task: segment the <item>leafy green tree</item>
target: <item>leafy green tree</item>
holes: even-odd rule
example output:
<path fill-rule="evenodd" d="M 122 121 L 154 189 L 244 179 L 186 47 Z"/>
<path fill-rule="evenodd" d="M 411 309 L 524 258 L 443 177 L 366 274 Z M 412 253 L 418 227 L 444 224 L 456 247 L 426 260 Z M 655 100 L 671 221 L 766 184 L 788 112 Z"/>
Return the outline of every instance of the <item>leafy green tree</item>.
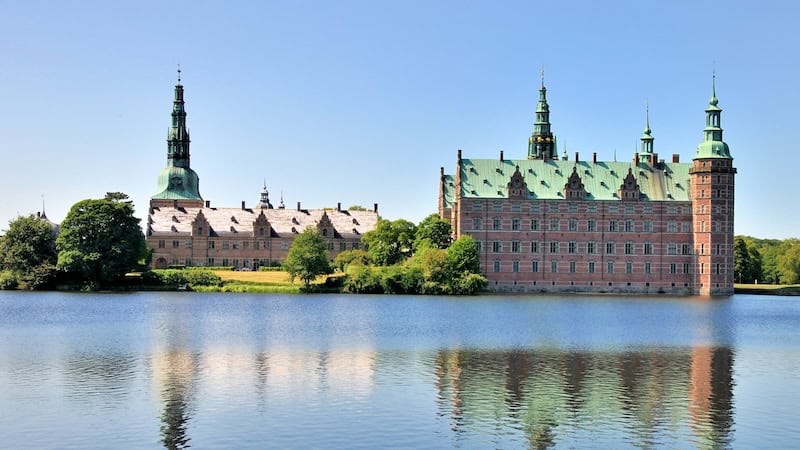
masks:
<path fill-rule="evenodd" d="M 327 245 L 321 235 L 316 229 L 309 227 L 297 236 L 294 241 L 282 266 L 285 271 L 289 273 L 290 280 L 294 281 L 295 278 L 299 278 L 304 284 L 307 290 L 312 282 L 317 276 L 332 273 L 332 269 L 327 249 Z"/>
<path fill-rule="evenodd" d="M 778 271 L 780 275 L 780 282 L 783 284 L 795 284 L 800 283 L 800 240 L 796 239 L 787 239 L 779 246 L 778 255 L 776 262 Z"/>
<path fill-rule="evenodd" d="M 12 272 L 22 288 L 38 289 L 50 286 L 55 279 L 56 272 L 55 267 L 57 258 L 56 249 L 56 233 L 52 223 L 34 215 L 22 216 L 9 222 L 9 227 L 5 234 L 0 241 L 0 268 Z"/>
<path fill-rule="evenodd" d="M 73 205 L 60 227 L 60 231 L 56 243 L 58 254 L 57 266 L 59 270 L 78 278 L 85 283 L 85 287 L 94 288 L 119 278 L 145 261 L 149 253 L 145 244 L 145 239 L 139 224 L 140 220 L 134 216 L 133 204 L 117 199 L 86 199 Z"/>
<path fill-rule="evenodd" d="M 336 269 L 342 272 L 351 264 L 369 265 L 371 261 L 369 254 L 365 251 L 360 249 L 341 251 L 336 257 L 333 264 Z"/>
<path fill-rule="evenodd" d="M 746 242 L 742 237 L 736 237 L 734 240 L 734 276 L 737 283 L 748 283 L 752 282 L 751 271 L 751 261 L 750 257 L 751 255 Z"/>
<path fill-rule="evenodd" d="M 403 219 L 392 221 L 381 219 L 377 223 L 376 228 L 364 234 L 362 240 L 368 247 L 368 252 L 374 264 L 384 266 L 395 264 L 405 259 L 411 255 L 416 234 L 416 226 L 412 223 Z"/>
<path fill-rule="evenodd" d="M 456 276 L 460 276 L 469 273 L 480 273 L 480 256 L 477 245 L 471 236 L 465 235 L 461 235 L 448 249 L 447 258 L 450 271 Z"/>
<path fill-rule="evenodd" d="M 444 249 L 448 248 L 452 242 L 451 234 L 452 230 L 450 223 L 440 218 L 438 214 L 431 214 L 420 222 L 417 228 L 415 239 L 414 248 L 417 249 L 427 246 L 435 248 Z"/>

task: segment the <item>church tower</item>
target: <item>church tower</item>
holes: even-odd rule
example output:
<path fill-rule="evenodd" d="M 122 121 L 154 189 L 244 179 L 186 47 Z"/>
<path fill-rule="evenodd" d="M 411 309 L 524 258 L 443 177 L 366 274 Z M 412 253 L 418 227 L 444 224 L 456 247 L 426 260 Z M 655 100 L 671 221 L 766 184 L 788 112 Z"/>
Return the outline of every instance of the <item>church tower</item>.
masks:
<path fill-rule="evenodd" d="M 712 96 L 706 111 L 706 123 L 704 131 L 704 140 L 698 146 L 690 171 L 693 214 L 693 229 L 694 251 L 697 256 L 697 263 L 695 269 L 695 291 L 702 295 L 733 295 L 734 265 L 733 245 L 734 193 L 734 178 L 737 170 L 732 166 L 732 159 L 728 146 L 723 140 L 721 124 L 721 112 L 715 92 L 715 75 L 712 79 Z"/>
<path fill-rule="evenodd" d="M 652 136 L 649 121 L 649 105 L 646 109 L 646 126 L 642 137 L 641 138 L 641 146 L 639 154 L 640 161 L 646 162 L 652 166 L 657 162 L 657 156 L 653 151 L 654 137 Z"/>
<path fill-rule="evenodd" d="M 181 72 L 179 67 L 177 84 L 175 85 L 173 107 L 171 115 L 171 126 L 168 133 L 167 167 L 159 173 L 157 192 L 151 199 L 151 207 L 168 206 L 203 207 L 203 200 L 199 192 L 199 176 L 190 168 L 190 141 L 189 132 L 186 126 L 186 115 L 184 97 L 184 90 L 180 76 Z"/>
<path fill-rule="evenodd" d="M 527 159 L 558 159 L 555 137 L 551 131 L 551 125 L 549 119 L 549 107 L 546 97 L 546 88 L 544 84 L 544 70 L 542 70 L 541 85 L 539 92 L 539 99 L 537 104 L 536 117 L 532 134 L 529 139 Z"/>

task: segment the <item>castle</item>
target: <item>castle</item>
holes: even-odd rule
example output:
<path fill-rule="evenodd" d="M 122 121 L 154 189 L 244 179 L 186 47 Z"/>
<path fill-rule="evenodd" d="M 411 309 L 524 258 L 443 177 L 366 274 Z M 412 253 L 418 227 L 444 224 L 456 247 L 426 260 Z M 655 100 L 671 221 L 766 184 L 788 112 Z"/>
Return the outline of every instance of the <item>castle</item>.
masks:
<path fill-rule="evenodd" d="M 332 259 L 342 251 L 362 248 L 361 235 L 375 228 L 378 220 L 378 204 L 371 210 L 344 210 L 339 203 L 335 209 L 303 209 L 298 201 L 296 209 L 286 209 L 282 199 L 277 209 L 271 204 L 265 182 L 258 204 L 248 208 L 243 200 L 240 208 L 216 208 L 202 198 L 199 191 L 199 177 L 190 165 L 190 138 L 186 123 L 184 91 L 179 72 L 178 82 L 175 87 L 171 126 L 168 134 L 167 167 L 159 173 L 157 192 L 150 201 L 146 227 L 146 243 L 153 251 L 152 265 L 156 268 L 175 266 L 225 266 L 254 271 L 260 266 L 277 264 L 284 260 L 296 236 L 308 227 L 315 227 L 328 244 L 329 255 Z"/>
<path fill-rule="evenodd" d="M 604 292 L 733 295 L 734 178 L 736 173 L 729 149 L 722 136 L 721 113 L 712 79 L 712 96 L 705 111 L 704 137 L 690 163 L 680 162 L 679 155 L 673 155 L 670 162 L 662 161 L 654 149 L 648 114 L 640 148 L 629 162 L 598 161 L 595 152 L 590 160 L 583 160 L 577 152 L 571 161 L 566 153 L 559 159 L 556 136 L 552 133 L 545 85 L 542 77 L 533 131 L 528 143 L 527 159 L 505 160 L 502 150 L 498 159 L 467 159 L 458 151 L 455 173 L 451 175 L 440 168 L 439 215 L 451 223 L 455 237 L 468 234 L 478 243 L 482 272 L 489 278 L 489 290 L 519 292 Z"/>

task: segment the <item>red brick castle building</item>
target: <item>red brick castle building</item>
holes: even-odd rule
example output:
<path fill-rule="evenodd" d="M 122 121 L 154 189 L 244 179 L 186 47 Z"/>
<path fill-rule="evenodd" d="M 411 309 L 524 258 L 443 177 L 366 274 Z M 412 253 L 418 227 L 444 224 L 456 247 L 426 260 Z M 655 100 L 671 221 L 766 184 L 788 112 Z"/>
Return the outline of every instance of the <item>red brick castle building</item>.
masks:
<path fill-rule="evenodd" d="M 728 295 L 733 293 L 734 179 L 736 173 L 728 147 L 722 138 L 721 112 L 712 82 L 712 96 L 706 109 L 704 136 L 690 163 L 682 163 L 676 154 L 667 163 L 655 154 L 648 116 L 640 149 L 629 162 L 598 161 L 595 153 L 589 161 L 579 155 L 558 157 L 556 137 L 552 134 L 545 86 L 542 80 L 533 133 L 529 139 L 527 159 L 505 160 L 502 150 L 498 159 L 466 159 L 459 150 L 454 174 L 440 173 L 439 215 L 451 223 L 455 236 L 470 235 L 479 244 L 482 272 L 489 278 L 489 290 L 523 292 L 611 292 Z"/>

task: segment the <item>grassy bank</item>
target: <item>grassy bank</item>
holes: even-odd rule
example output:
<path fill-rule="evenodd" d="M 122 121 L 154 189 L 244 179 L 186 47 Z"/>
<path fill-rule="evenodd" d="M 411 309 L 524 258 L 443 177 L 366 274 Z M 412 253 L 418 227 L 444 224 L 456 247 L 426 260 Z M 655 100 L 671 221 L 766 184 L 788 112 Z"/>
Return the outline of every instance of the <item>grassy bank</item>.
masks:
<path fill-rule="evenodd" d="M 198 292 L 227 292 L 250 293 L 299 293 L 304 285 L 298 279 L 293 282 L 289 281 L 288 273 L 281 271 L 259 271 L 247 272 L 223 270 L 216 270 L 212 272 L 221 278 L 222 282 L 222 286 L 197 286 L 192 289 Z M 324 284 L 327 277 L 320 277 L 315 284 Z"/>
<path fill-rule="evenodd" d="M 734 287 L 736 293 L 744 294 L 767 295 L 800 296 L 800 285 L 781 285 L 759 284 L 735 284 Z"/>

